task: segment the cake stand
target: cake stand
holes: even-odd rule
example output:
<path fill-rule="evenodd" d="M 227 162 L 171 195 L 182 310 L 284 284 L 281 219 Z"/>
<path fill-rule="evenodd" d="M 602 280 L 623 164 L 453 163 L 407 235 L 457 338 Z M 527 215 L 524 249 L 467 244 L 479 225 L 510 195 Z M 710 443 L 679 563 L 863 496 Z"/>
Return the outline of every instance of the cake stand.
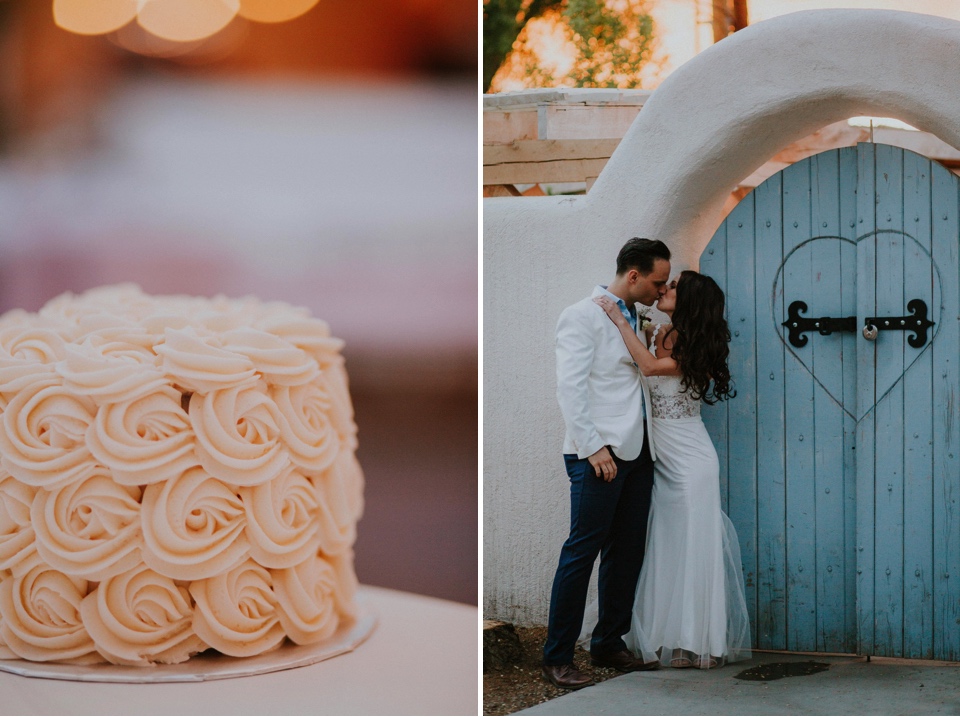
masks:
<path fill-rule="evenodd" d="M 148 667 L 141 682 L 129 667 L 116 672 L 124 680 L 105 682 L 91 674 L 97 667 L 73 668 L 76 677 L 69 678 L 69 668 L 47 679 L 0 671 L 0 714 L 75 714 L 80 715 L 203 714 L 398 714 L 478 714 L 478 612 L 476 607 L 382 588 L 362 586 L 358 592 L 360 616 L 354 624 L 337 635 L 327 652 L 292 646 L 248 661 L 224 660 L 221 665 L 167 666 L 150 678 Z M 44 669 L 32 666 L 25 672 L 36 675 Z M 7 661 L 6 667 L 23 665 L 23 661 Z M 158 677 L 165 668 L 169 677 Z"/>

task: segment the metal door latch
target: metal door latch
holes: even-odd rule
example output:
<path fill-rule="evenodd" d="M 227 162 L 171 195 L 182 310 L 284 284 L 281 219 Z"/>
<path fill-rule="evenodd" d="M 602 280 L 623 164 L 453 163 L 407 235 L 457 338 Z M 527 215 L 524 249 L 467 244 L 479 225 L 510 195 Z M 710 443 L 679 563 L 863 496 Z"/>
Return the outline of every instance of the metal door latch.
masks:
<path fill-rule="evenodd" d="M 805 318 L 799 315 L 806 312 L 808 307 L 805 302 L 797 300 L 791 303 L 788 309 L 788 319 L 781 324 L 789 329 L 789 342 L 795 347 L 802 348 L 807 344 L 809 338 L 802 334 L 809 331 L 817 331 L 822 335 L 828 335 L 836 331 L 856 331 L 856 317 L 835 318 L 831 317 Z"/>
<path fill-rule="evenodd" d="M 935 324 L 927 318 L 927 305 L 922 299 L 912 299 L 907 305 L 909 315 L 892 317 L 870 317 L 866 319 L 863 329 L 863 336 L 871 341 L 876 339 L 879 331 L 884 330 L 910 331 L 913 335 L 907 338 L 910 347 L 921 349 L 927 342 L 927 330 Z M 857 322 L 855 316 L 839 318 L 829 317 L 805 318 L 800 315 L 808 310 L 806 303 L 798 300 L 791 303 L 788 309 L 788 319 L 781 324 L 788 329 L 788 340 L 794 347 L 801 348 L 807 344 L 809 338 L 803 333 L 816 331 L 823 335 L 828 335 L 836 331 L 856 332 Z"/>
<path fill-rule="evenodd" d="M 867 339 L 867 328 L 873 328 L 872 334 L 876 337 L 876 331 L 891 330 L 910 331 L 914 334 L 907 339 L 910 346 L 918 349 L 923 347 L 927 341 L 927 330 L 935 324 L 927 318 L 927 306 L 924 300 L 918 299 L 913 299 L 906 304 L 909 315 L 892 317 L 875 317 L 867 318 L 864 327 L 864 335 Z"/>

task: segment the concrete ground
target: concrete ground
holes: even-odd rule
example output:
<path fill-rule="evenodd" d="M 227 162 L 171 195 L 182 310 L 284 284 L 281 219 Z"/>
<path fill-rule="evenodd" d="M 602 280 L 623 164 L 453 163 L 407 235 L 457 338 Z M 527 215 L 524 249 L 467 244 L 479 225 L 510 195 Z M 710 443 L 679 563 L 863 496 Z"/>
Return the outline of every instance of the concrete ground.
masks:
<path fill-rule="evenodd" d="M 960 663 L 927 662 L 876 658 L 834 657 L 773 653 L 754 653 L 753 659 L 710 671 L 669 669 L 627 674 L 558 698 L 518 713 L 528 715 L 955 715 L 960 715 Z M 744 670 L 760 665 L 804 661 L 829 663 L 829 669 L 818 673 L 766 681 L 749 681 L 735 677 Z"/>

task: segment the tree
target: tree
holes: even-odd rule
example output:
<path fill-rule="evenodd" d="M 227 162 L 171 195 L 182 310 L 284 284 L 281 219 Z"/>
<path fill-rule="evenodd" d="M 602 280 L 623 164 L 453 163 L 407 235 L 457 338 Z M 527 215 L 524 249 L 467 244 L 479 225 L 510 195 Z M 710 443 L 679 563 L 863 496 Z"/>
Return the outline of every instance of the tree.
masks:
<path fill-rule="evenodd" d="M 640 85 L 639 71 L 650 59 L 653 49 L 653 20 L 647 10 L 648 0 L 484 0 L 484 89 L 488 90 L 494 76 L 512 50 L 518 52 L 525 74 L 541 85 L 568 83 L 578 87 L 636 87 Z M 575 57 L 572 70 L 565 76 L 555 77 L 527 49 L 516 45 L 518 37 L 532 19 L 552 15 L 562 23 Z"/>
<path fill-rule="evenodd" d="M 483 76 L 484 90 L 488 90 L 493 77 L 503 63 L 521 32 L 530 20 L 541 15 L 548 10 L 557 8 L 563 4 L 563 0 L 483 0 Z"/>
<path fill-rule="evenodd" d="M 569 0 L 564 14 L 574 34 L 574 41 L 580 56 L 569 75 L 577 87 L 616 87 L 627 88 L 640 86 L 639 70 L 651 57 L 653 46 L 653 19 L 646 11 L 645 0 L 621 0 L 618 7 L 612 7 L 603 0 Z"/>

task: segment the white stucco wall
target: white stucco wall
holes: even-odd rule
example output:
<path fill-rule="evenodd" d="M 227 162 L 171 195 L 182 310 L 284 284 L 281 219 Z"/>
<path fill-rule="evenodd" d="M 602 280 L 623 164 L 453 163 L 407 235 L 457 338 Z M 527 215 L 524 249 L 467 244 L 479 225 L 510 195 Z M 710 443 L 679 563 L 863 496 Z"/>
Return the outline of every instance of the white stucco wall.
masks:
<path fill-rule="evenodd" d="M 484 614 L 522 624 L 545 624 L 553 572 L 568 525 L 568 484 L 561 458 L 563 424 L 555 398 L 554 329 L 561 310 L 613 277 L 616 252 L 631 235 L 661 238 L 672 248 L 675 270 L 697 266 L 699 255 L 719 224 L 723 202 L 733 188 L 780 149 L 829 123 L 860 115 L 893 116 L 960 148 L 960 21 L 896 11 L 826 10 L 797 13 L 758 23 L 709 48 L 672 74 L 652 95 L 587 197 L 485 198 L 483 205 L 484 229 Z"/>

